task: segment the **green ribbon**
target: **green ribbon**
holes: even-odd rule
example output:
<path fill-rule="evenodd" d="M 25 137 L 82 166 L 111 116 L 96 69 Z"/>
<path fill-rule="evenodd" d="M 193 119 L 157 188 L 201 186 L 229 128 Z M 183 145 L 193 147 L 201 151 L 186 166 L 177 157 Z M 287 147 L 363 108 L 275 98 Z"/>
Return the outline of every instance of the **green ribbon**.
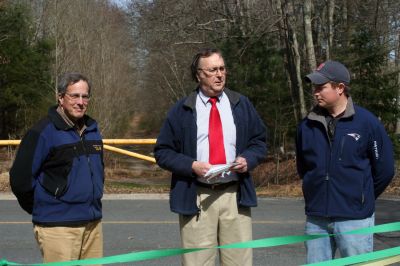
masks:
<path fill-rule="evenodd" d="M 2 259 L 1 261 L 0 259 L 0 266 L 15 265 L 19 265 L 21 264 L 13 263 L 14 262 L 9 262 L 6 260 Z"/>
<path fill-rule="evenodd" d="M 40 264 L 33 264 L 33 266 L 61 266 L 82 265 L 105 264 L 121 263 L 139 261 L 148 260 L 177 255 L 194 252 L 206 249 L 208 248 L 194 248 L 192 249 L 174 249 L 154 250 L 138 252 L 112 256 L 101 258 L 97 258 L 81 260 L 70 261 L 62 262 L 55 262 Z"/>
<path fill-rule="evenodd" d="M 0 260 L 0 266 L 17 265 L 50 266 L 64 266 L 83 265 L 104 264 L 108 264 L 130 262 L 148 260 L 184 254 L 203 250 L 216 248 L 220 249 L 237 248 L 264 248 L 297 243 L 320 238 L 334 236 L 327 234 L 320 234 L 318 235 L 288 236 L 267 238 L 243 242 L 235 243 L 209 248 L 172 249 L 156 250 L 129 253 L 125 254 L 98 258 L 61 262 L 56 262 L 36 264 L 22 264 Z M 400 247 L 396 247 L 379 251 L 353 256 L 309 265 L 327 265 L 331 266 L 352 264 L 395 256 L 400 254 Z M 380 233 L 396 231 L 400 231 L 400 222 L 395 222 L 361 229 L 353 230 L 341 234 L 365 234 Z"/>
<path fill-rule="evenodd" d="M 400 255 L 400 247 L 394 247 L 396 248 L 391 248 L 373 252 L 357 255 L 349 257 L 341 258 L 317 263 L 307 264 L 307 266 L 343 266 L 348 265 L 365 262 L 374 260 L 378 260 L 391 257 L 398 255 Z"/>

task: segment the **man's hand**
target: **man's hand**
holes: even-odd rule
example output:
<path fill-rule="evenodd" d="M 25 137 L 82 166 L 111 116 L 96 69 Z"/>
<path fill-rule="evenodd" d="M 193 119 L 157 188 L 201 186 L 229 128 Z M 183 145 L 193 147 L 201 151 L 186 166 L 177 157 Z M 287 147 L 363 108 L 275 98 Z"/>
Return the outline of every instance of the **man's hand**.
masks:
<path fill-rule="evenodd" d="M 194 161 L 192 165 L 192 169 L 195 174 L 200 177 L 204 177 L 205 175 L 212 166 L 212 165 L 206 162 L 204 162 Z"/>
<path fill-rule="evenodd" d="M 238 156 L 235 161 L 236 162 L 233 162 L 238 164 L 234 166 L 231 168 L 232 171 L 240 173 L 244 173 L 247 172 L 247 162 L 245 158 L 243 157 Z"/>

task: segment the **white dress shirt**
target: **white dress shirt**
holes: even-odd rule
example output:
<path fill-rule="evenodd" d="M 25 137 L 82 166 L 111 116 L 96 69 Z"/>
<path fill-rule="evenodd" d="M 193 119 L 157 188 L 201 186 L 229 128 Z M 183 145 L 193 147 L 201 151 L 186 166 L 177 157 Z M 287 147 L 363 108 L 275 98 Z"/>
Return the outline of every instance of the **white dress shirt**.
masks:
<path fill-rule="evenodd" d="M 211 107 L 208 96 L 204 95 L 200 89 L 196 99 L 196 107 L 197 139 L 197 161 L 205 162 L 209 162 L 209 137 L 208 133 L 209 125 L 209 119 Z M 236 155 L 236 128 L 233 117 L 231 106 L 227 95 L 223 92 L 218 98 L 216 105 L 219 111 L 223 130 L 224 144 L 226 159 L 226 163 L 231 163 L 235 161 Z M 238 180 L 237 173 L 231 172 L 221 177 L 216 177 L 209 180 L 203 177 L 199 177 L 197 181 L 204 183 L 223 183 Z"/>

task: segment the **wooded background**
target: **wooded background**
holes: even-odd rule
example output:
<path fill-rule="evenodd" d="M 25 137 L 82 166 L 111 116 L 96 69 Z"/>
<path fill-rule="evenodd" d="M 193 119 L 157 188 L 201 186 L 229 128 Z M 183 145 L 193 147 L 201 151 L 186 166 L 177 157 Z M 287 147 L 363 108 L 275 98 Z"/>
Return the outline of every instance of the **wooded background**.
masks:
<path fill-rule="evenodd" d="M 351 72 L 351 92 L 354 102 L 367 108 L 379 117 L 391 136 L 399 156 L 400 113 L 400 1 L 396 0 L 155 0 L 132 0 L 118 1 L 96 0 L 0 0 L 0 139 L 20 138 L 35 121 L 46 113 L 49 105 L 55 104 L 56 76 L 67 71 L 77 71 L 86 74 L 93 83 L 93 93 L 89 114 L 99 121 L 103 136 L 107 138 L 128 137 L 132 119 L 140 117 L 139 126 L 147 134 L 141 137 L 156 137 L 166 112 L 176 100 L 188 94 L 196 85 L 191 81 L 189 66 L 196 51 L 202 47 L 217 47 L 223 51 L 228 69 L 227 87 L 249 96 L 268 128 L 269 155 L 293 153 L 293 138 L 296 125 L 313 105 L 311 86 L 303 82 L 303 77 L 324 61 L 330 59 L 343 62 Z"/>

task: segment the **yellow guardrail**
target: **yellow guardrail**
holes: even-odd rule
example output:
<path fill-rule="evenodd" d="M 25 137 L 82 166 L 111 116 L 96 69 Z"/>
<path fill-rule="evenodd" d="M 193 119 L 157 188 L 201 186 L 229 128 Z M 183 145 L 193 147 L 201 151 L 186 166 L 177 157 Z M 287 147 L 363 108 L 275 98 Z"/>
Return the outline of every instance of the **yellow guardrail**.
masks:
<path fill-rule="evenodd" d="M 144 160 L 149 161 L 155 163 L 155 158 L 137 153 L 129 151 L 111 146 L 105 144 L 103 145 L 104 149 L 115 152 L 119 153 L 133 157 Z"/>
<path fill-rule="evenodd" d="M 120 145 L 126 145 L 143 144 L 154 144 L 156 143 L 156 139 L 103 139 L 103 143 L 105 144 Z"/>
<path fill-rule="evenodd" d="M 20 144 L 20 140 L 0 140 L 0 146 L 1 146 L 15 145 L 13 146 L 18 145 Z"/>
<path fill-rule="evenodd" d="M 111 146 L 108 144 L 115 145 L 133 145 L 150 144 L 154 144 L 156 143 L 156 139 L 103 139 L 104 149 L 122 154 L 148 161 L 155 163 L 156 162 L 154 158 L 152 157 L 133 152 L 123 149 Z M 21 140 L 0 140 L 0 146 L 16 146 L 20 144 Z"/>

